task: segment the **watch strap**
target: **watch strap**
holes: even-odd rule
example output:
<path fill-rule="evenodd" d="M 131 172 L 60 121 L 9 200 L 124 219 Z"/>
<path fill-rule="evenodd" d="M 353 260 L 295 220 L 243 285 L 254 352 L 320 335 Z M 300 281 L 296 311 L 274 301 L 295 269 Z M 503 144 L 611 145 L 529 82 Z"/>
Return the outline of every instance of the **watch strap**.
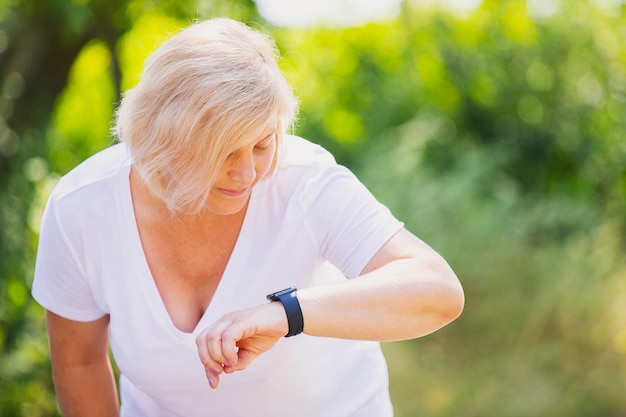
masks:
<path fill-rule="evenodd" d="M 285 337 L 289 337 L 297 335 L 303 332 L 304 323 L 302 311 L 297 296 L 297 287 L 291 287 L 286 289 L 267 295 L 267 299 L 271 301 L 280 301 L 284 308 L 287 316 L 289 330 Z"/>

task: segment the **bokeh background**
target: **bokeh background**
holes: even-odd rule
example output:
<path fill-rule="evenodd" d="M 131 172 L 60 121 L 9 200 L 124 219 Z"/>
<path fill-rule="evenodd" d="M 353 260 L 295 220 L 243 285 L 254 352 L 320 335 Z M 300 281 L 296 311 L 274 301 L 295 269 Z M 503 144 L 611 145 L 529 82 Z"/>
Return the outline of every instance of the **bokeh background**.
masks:
<path fill-rule="evenodd" d="M 466 290 L 466 308 L 461 318 L 439 332 L 417 340 L 383 344 L 391 372 L 391 388 L 397 417 L 421 416 L 582 417 L 626 416 L 626 95 L 626 6 L 622 0 L 509 0 L 442 1 L 396 0 L 392 9 L 358 20 L 359 1 L 343 1 L 349 22 L 326 18 L 316 22 L 268 21 L 252 0 L 0 0 L 0 416 L 58 416 L 50 375 L 43 312 L 29 296 L 40 218 L 47 195 L 57 179 L 87 156 L 114 143 L 109 133 L 113 111 L 121 93 L 136 83 L 144 58 L 171 34 L 196 19 L 228 15 L 274 34 L 282 55 L 281 64 L 301 101 L 301 114 L 295 132 L 327 147 L 415 232 L 449 260 Z"/>

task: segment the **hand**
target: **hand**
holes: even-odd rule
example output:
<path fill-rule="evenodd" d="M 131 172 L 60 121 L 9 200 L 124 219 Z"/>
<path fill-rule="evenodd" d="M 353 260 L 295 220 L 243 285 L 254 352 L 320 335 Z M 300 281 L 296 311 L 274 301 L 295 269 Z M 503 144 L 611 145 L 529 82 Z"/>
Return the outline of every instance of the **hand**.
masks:
<path fill-rule="evenodd" d="M 205 368 L 210 387 L 215 389 L 219 384 L 220 373 L 224 372 L 228 374 L 245 369 L 254 359 L 274 346 L 288 331 L 288 324 L 286 314 L 280 302 L 271 302 L 248 309 L 234 312 L 225 315 L 200 333 L 196 339 L 200 359 Z"/>

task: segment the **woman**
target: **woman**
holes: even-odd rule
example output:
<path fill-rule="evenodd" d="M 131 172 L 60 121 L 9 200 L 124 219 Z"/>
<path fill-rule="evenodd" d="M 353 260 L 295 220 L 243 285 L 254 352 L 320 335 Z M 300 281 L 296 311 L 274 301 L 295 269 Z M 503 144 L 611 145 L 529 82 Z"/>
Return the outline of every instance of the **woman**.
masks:
<path fill-rule="evenodd" d="M 285 133 L 295 117 L 296 102 L 277 65 L 275 47 L 268 37 L 228 18 L 196 23 L 169 39 L 148 60 L 139 84 L 125 95 L 118 111 L 115 132 L 120 142 L 88 159 L 62 178 L 50 197 L 42 223 L 33 294 L 46 311 L 54 380 L 60 406 L 65 416 L 318 416 L 392 416 L 385 363 L 378 342 L 420 337 L 441 328 L 459 315 L 464 304 L 460 283 L 444 260 L 406 229 L 351 174 L 319 146 Z M 120 371 L 121 409 L 108 355 L 109 345 Z"/>

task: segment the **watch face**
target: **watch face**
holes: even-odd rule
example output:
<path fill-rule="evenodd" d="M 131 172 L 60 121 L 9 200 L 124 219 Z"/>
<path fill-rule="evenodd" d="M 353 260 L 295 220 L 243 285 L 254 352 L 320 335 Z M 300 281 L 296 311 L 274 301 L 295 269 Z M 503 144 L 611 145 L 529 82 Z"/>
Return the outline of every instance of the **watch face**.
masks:
<path fill-rule="evenodd" d="M 277 301 L 279 297 L 284 295 L 289 294 L 297 290 L 297 288 L 295 287 L 291 287 L 286 289 L 278 291 L 274 293 L 267 295 L 267 299 L 273 301 Z"/>

